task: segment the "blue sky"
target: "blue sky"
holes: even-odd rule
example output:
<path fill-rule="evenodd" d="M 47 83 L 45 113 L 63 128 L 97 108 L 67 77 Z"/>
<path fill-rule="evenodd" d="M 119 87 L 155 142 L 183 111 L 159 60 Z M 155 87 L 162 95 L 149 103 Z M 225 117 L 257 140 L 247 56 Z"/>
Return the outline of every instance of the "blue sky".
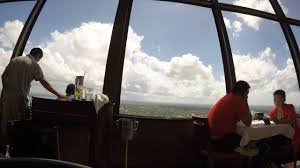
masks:
<path fill-rule="evenodd" d="M 283 68 L 285 64 L 286 58 L 291 56 L 290 55 L 289 51 L 286 47 L 286 41 L 283 33 L 279 23 L 269 20 L 265 19 L 264 18 L 262 23 L 261 23 L 259 31 L 256 31 L 250 28 L 245 28 L 238 38 L 233 37 L 229 32 L 229 36 L 231 44 L 232 51 L 236 53 L 249 53 L 253 55 L 254 55 L 262 50 L 267 46 L 271 47 L 273 50 L 278 56 L 276 60 L 276 65 L 277 65 L 281 68 Z M 229 19 L 232 19 L 236 17 L 232 12 L 223 12 L 223 17 L 225 17 Z"/>
<path fill-rule="evenodd" d="M 219 43 L 212 12 L 209 8 L 174 3 L 145 0 L 134 0 L 131 16 L 130 25 L 133 31 L 129 33 L 123 81 L 123 99 L 147 99 L 158 100 L 167 99 L 177 101 L 185 100 L 192 103 L 202 101 L 206 103 L 212 103 L 225 93 L 224 74 Z M 62 73 L 59 69 L 50 68 L 58 64 L 66 67 L 67 74 L 73 75 L 83 72 L 85 67 L 93 67 L 92 63 L 82 57 L 81 63 L 84 64 L 83 69 L 74 69 L 75 63 L 69 61 L 68 57 L 74 53 L 87 57 L 94 55 L 93 48 L 89 48 L 84 52 L 78 49 L 84 46 L 85 42 L 96 46 L 97 51 L 103 51 L 100 65 L 101 72 L 91 68 L 90 74 L 99 74 L 100 86 L 102 85 L 105 66 L 106 54 L 109 44 L 111 30 L 117 7 L 118 0 L 91 0 L 87 1 L 79 0 L 48 0 L 43 9 L 29 38 L 30 43 L 27 47 L 42 45 L 47 53 L 58 59 L 47 58 L 41 63 L 46 72 Z M 283 86 L 280 81 L 294 84 L 283 88 L 292 90 L 291 97 L 296 97 L 300 94 L 295 78 L 295 73 L 288 62 L 290 55 L 281 29 L 278 23 L 264 19 L 250 18 L 223 11 L 224 16 L 237 70 L 237 77 L 247 78 L 255 88 L 262 87 L 269 83 L 268 87 L 275 89 Z M 24 23 L 35 2 L 0 3 L 0 50 L 1 48 L 1 29 L 7 21 L 13 21 L 17 19 Z M 263 91 L 253 91 L 253 97 L 249 100 L 255 104 L 271 104 L 270 96 L 271 91 L 267 88 Z M 300 18 L 299 8 L 300 0 L 281 0 L 287 11 L 285 15 Z M 235 3 L 244 3 L 250 5 L 259 4 L 254 8 L 269 11 L 273 10 L 259 3 L 250 3 L 253 1 L 239 0 L 225 0 L 222 2 Z M 293 26 L 293 30 L 299 43 L 300 41 L 300 28 Z M 66 83 L 54 84 L 63 92 Z M 245 65 L 258 70 L 249 74 Z M 58 79 L 61 77 L 50 74 L 50 79 Z M 98 39 L 93 39 L 93 33 L 99 35 Z M 68 77 L 59 80 L 71 81 Z M 210 96 L 214 96 L 216 98 L 205 100 Z M 266 0 L 252 0 L 261 2 Z M 263 69 L 259 66 L 268 66 Z M 156 82 L 152 78 L 158 78 Z M 62 48 L 67 51 L 58 50 Z M 9 53 L 8 49 L 4 50 Z"/>
<path fill-rule="evenodd" d="M 221 56 L 220 47 L 215 26 L 215 24 L 211 10 L 207 8 L 189 5 L 182 5 L 166 2 L 142 1 L 134 1 L 131 16 L 130 24 L 137 33 L 144 36 L 145 38 L 142 43 L 144 47 L 145 52 L 154 55 L 158 56 L 163 60 L 169 60 L 173 57 L 188 53 L 194 54 L 201 57 L 201 59 L 207 63 L 212 64 L 215 69 L 216 67 L 215 75 L 220 76 L 224 74 L 223 69 Z"/>
<path fill-rule="evenodd" d="M 0 8 L 1 13 L 0 18 L 0 22 L 2 25 L 5 21 L 9 20 L 13 20 L 18 19 L 22 21 L 26 21 L 27 18 L 35 3 L 34 1 L 30 1 L 26 2 L 23 1 L 24 2 L 1 3 Z"/>
<path fill-rule="evenodd" d="M 116 0 L 89 0 L 89 3 L 84 3 L 87 1 L 77 0 L 48 0 L 45 5 L 38 19 L 31 35 L 30 40 L 35 43 L 39 43 L 43 40 L 39 37 L 49 37 L 49 32 L 53 32 L 54 30 L 63 31 L 79 26 L 82 22 L 93 21 L 99 21 L 107 23 L 111 23 L 114 21 L 115 13 L 117 9 L 117 5 L 118 1 Z"/>

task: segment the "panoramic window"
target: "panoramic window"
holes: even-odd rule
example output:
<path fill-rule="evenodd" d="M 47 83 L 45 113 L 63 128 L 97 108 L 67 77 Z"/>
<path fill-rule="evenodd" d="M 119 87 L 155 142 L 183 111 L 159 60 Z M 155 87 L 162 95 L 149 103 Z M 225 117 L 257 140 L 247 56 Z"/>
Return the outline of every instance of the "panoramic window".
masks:
<path fill-rule="evenodd" d="M 117 8 L 118 0 L 91 0 L 87 3 L 81 0 L 52 0 L 46 2 L 39 16 L 30 36 L 24 53 L 28 53 L 32 47 L 41 47 L 44 52 L 44 56 L 40 62 L 39 62 L 46 78 L 54 87 L 62 93 L 65 93 L 66 86 L 70 83 L 74 83 L 75 77 L 76 76 L 85 74 L 84 85 L 85 87 L 94 89 L 94 92 L 101 93 L 102 91 L 104 77 L 106 62 L 110 41 L 114 19 Z M 37 82 L 33 82 L 30 95 L 33 96 L 51 98 L 56 98 L 52 94 L 48 92 Z"/>
<path fill-rule="evenodd" d="M 143 0 L 135 0 L 133 4 L 130 21 L 123 72 L 120 114 L 170 118 L 190 118 L 192 114 L 206 116 L 213 104 L 222 96 L 226 93 L 223 66 L 219 43 L 211 9 L 195 6 L 169 2 L 163 2 Z"/>
<path fill-rule="evenodd" d="M 0 61 L 0 74 L 3 74 L 2 73 L 9 62 L 10 59 L 14 48 L 21 32 L 25 22 L 35 4 L 35 1 L 31 1 L 25 2 L 23 1 L 21 2 L 0 3 Z M 0 82 L 0 92 L 2 88 L 2 82 Z"/>
<path fill-rule="evenodd" d="M 275 13 L 269 1 L 270 0 L 219 0 L 219 2 L 224 3 L 232 4 L 233 5 L 245 7 L 258 10 L 267 12 L 271 13 Z M 243 15 L 236 13 L 236 16 L 239 17 L 244 20 L 251 20 L 249 19 L 253 17 L 251 16 L 245 17 L 242 17 Z"/>
<path fill-rule="evenodd" d="M 233 13 L 223 12 L 223 14 L 231 44 L 236 75 L 237 80 L 244 80 L 249 82 L 251 87 L 249 95 L 249 104 L 252 112 L 258 111 L 268 113 L 274 108 L 273 101 L 273 92 L 278 89 L 282 89 L 286 91 L 287 95 L 287 103 L 291 103 L 295 105 L 297 111 L 300 112 L 299 109 L 300 102 L 298 100 L 300 93 L 294 66 L 289 49 L 279 23 L 261 18 L 256 18 L 257 23 L 257 27 L 253 27 L 242 21 Z"/>

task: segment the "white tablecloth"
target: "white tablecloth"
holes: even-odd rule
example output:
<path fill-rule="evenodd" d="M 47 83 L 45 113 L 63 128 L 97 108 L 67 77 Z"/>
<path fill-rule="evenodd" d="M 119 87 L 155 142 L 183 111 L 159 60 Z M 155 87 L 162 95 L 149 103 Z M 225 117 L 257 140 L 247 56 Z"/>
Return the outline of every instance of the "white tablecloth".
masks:
<path fill-rule="evenodd" d="M 242 146 L 242 147 L 246 145 L 251 141 L 254 140 L 258 140 L 270 137 L 281 134 L 288 138 L 293 138 L 294 132 L 294 131 L 293 127 L 289 124 L 277 124 L 265 125 L 256 121 L 253 121 L 250 127 L 245 128 L 245 129 L 242 134 L 241 133 L 242 138 L 240 142 L 240 146 Z"/>

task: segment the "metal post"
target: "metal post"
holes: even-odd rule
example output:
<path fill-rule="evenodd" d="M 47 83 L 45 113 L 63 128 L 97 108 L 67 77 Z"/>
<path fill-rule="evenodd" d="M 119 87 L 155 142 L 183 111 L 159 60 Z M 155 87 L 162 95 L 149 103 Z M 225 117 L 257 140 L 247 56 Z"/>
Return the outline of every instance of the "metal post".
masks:
<path fill-rule="evenodd" d="M 15 47 L 12 55 L 11 58 L 12 59 L 15 57 L 22 55 L 26 44 L 31 32 L 34 25 L 44 5 L 46 1 L 47 0 L 37 0 L 37 1 L 28 18 L 26 21 L 26 22 L 19 37 Z"/>
<path fill-rule="evenodd" d="M 234 85 L 236 80 L 234 66 L 231 49 L 229 40 L 227 32 L 223 18 L 220 8 L 218 6 L 218 1 L 216 0 L 212 1 L 215 3 L 212 9 L 218 34 L 220 45 L 222 56 L 226 85 L 226 89 L 227 93 L 231 91 L 231 89 Z"/>
<path fill-rule="evenodd" d="M 124 59 L 125 55 L 126 44 L 129 24 L 130 16 L 132 5 L 132 0 L 120 0 L 119 3 L 114 24 L 108 55 L 106 66 L 105 76 L 104 80 L 103 93 L 107 95 L 111 102 L 115 103 L 115 108 L 113 109 L 115 114 L 119 112 L 120 99 L 122 79 Z"/>

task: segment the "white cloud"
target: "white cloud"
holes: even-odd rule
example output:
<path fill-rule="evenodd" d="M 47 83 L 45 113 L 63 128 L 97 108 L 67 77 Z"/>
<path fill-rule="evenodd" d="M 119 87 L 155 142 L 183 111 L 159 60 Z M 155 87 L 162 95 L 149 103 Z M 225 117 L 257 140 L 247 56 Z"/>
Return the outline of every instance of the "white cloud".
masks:
<path fill-rule="evenodd" d="M 166 75 L 171 78 L 173 78 L 179 80 L 196 80 L 198 79 L 211 80 L 213 79 L 212 68 L 210 65 L 207 66 L 203 64 L 203 63 L 198 57 L 191 54 L 187 54 L 180 57 L 173 57 L 170 62 L 169 65 L 168 71 Z"/>
<path fill-rule="evenodd" d="M 239 37 L 239 34 L 242 30 L 242 24 L 243 26 L 242 22 L 236 20 L 232 22 L 228 19 L 229 18 L 224 17 L 224 21 L 225 25 L 227 28 L 228 29 L 233 31 L 232 33 L 233 37 Z"/>
<path fill-rule="evenodd" d="M 0 46 L 3 47 L 8 48 L 12 48 L 16 43 L 20 33 L 24 25 L 21 21 L 17 20 L 13 20 L 15 21 L 8 21 L 2 26 L 4 27 L 0 27 Z"/>
<path fill-rule="evenodd" d="M 239 37 L 239 34 L 242 30 L 242 23 L 238 21 L 234 21 L 232 25 L 233 25 L 233 37 Z"/>
<path fill-rule="evenodd" d="M 271 85 L 273 89 L 279 88 L 282 89 L 292 92 L 299 92 L 299 87 L 298 87 L 296 74 L 293 62 L 291 58 L 289 58 L 286 62 L 286 66 L 284 69 L 277 71 L 275 75 L 277 77 L 273 79 Z"/>
<path fill-rule="evenodd" d="M 11 51 L 7 51 L 2 48 L 1 49 L 1 44 L 0 46 L 0 61 L 1 59 L 0 64 L 0 73 L 1 71 L 0 76 L 1 76 L 3 71 L 4 71 L 5 68 L 8 62 L 9 62 L 10 56 L 12 53 Z M 2 83 L 0 80 L 0 89 L 2 89 Z"/>
<path fill-rule="evenodd" d="M 228 29 L 231 29 L 231 27 L 232 29 L 231 22 L 228 18 L 224 17 L 224 21 L 225 25 Z"/>
<path fill-rule="evenodd" d="M 159 101 L 170 102 L 174 101 L 184 103 L 195 103 L 200 100 L 204 103 L 211 103 L 212 101 L 217 99 L 225 93 L 225 83 L 214 79 L 212 72 L 212 68 L 210 65 L 206 65 L 197 57 L 191 54 L 187 54 L 173 58 L 169 61 L 162 61 L 155 57 L 147 54 L 138 49 L 136 50 L 130 50 L 127 54 L 124 67 L 122 89 L 123 97 L 127 99 L 135 99 L 129 96 L 130 95 L 137 97 L 141 97 L 137 100 Z M 136 34 L 129 34 L 129 39 L 131 35 L 136 37 Z"/>
<path fill-rule="evenodd" d="M 263 20 L 262 18 L 257 17 L 249 15 L 241 14 L 236 13 L 235 15 L 240 18 L 241 18 L 244 23 L 251 28 L 252 28 L 256 31 L 260 30 L 259 29 L 259 27 Z"/>
<path fill-rule="evenodd" d="M 233 3 L 235 5 L 246 7 L 263 11 L 271 13 L 274 13 L 274 11 L 269 1 L 270 0 L 234 0 Z M 243 14 L 235 13 L 235 15 L 239 18 L 248 26 L 256 31 L 258 31 L 263 20 L 262 18 L 257 17 Z M 281 5 L 284 12 L 287 13 L 288 11 L 286 7 L 279 1 L 279 2 Z"/>
<path fill-rule="evenodd" d="M 89 22 L 87 23 L 83 23 L 78 27 L 68 31 L 64 32 L 60 32 L 56 31 L 51 34 L 52 40 L 41 45 L 45 53 L 40 65 L 44 68 L 44 72 L 50 80 L 61 82 L 64 81 L 73 82 L 74 76 L 78 75 L 82 75 L 85 71 L 87 75 L 87 81 L 89 85 L 100 87 L 102 86 L 104 76 L 104 72 L 109 44 L 112 26 L 111 24 L 105 24 L 94 22 Z"/>
<path fill-rule="evenodd" d="M 122 86 L 122 99 L 145 101 L 176 102 L 181 103 L 215 103 L 221 96 L 225 94 L 225 88 L 224 77 L 215 77 L 213 74 L 214 68 L 201 59 L 201 55 L 198 56 L 188 53 L 179 56 L 175 56 L 169 60 L 163 61 L 156 57 L 148 54 L 142 50 L 141 43 L 144 37 L 136 34 L 132 28 L 129 28 Z M 97 88 L 100 92 L 103 84 L 105 66 L 111 33 L 112 25 L 98 22 L 86 22 L 77 27 L 64 32 L 54 31 L 51 35 L 51 40 L 38 45 L 44 50 L 45 55 L 41 61 L 40 64 L 46 76 L 56 88 L 63 92 L 67 83 L 73 82 L 75 75 L 82 75 L 86 70 L 87 74 L 85 84 Z M 286 67 L 281 69 L 276 66 L 274 62 L 276 55 L 271 48 L 267 47 L 256 55 L 244 54 L 233 54 L 238 79 L 243 79 L 250 82 L 251 86 L 250 101 L 255 104 L 265 103 L 268 104 L 272 103 L 271 93 L 274 89 L 283 88 L 293 95 L 298 95 L 297 82 L 292 61 L 288 59 Z M 8 62 L 12 51 L 11 49 L 5 49 L 2 38 L 0 44 L 0 71 L 3 72 L 4 68 Z M 43 89 L 39 83 L 33 82 L 32 93 L 36 95 L 43 95 L 50 94 Z M 233 22 L 230 27 L 237 27 L 237 31 L 240 24 Z"/>
<path fill-rule="evenodd" d="M 277 70 L 277 68 L 269 58 L 272 56 L 266 55 L 268 53 L 272 55 L 273 55 L 272 51 L 269 51 L 270 48 L 267 48 L 258 55 L 260 56 L 251 56 L 250 54 L 244 55 L 233 54 L 234 63 L 235 63 L 236 74 L 237 78 L 242 80 L 249 81 L 250 84 L 255 88 L 259 88 L 267 83 L 270 74 L 274 74 Z"/>
<path fill-rule="evenodd" d="M 261 60 L 265 60 L 269 62 L 270 62 L 276 58 L 276 54 L 274 53 L 273 52 L 271 48 L 270 47 L 266 47 L 265 50 L 261 51 L 259 54 Z"/>
<path fill-rule="evenodd" d="M 236 0 L 232 2 L 234 3 L 232 4 L 236 5 L 250 8 L 259 10 L 271 13 L 274 13 L 274 11 L 269 1 L 270 0 Z"/>
<path fill-rule="evenodd" d="M 234 21 L 232 25 L 233 25 L 234 31 L 235 32 L 241 32 L 242 30 L 242 23 L 238 21 Z"/>
<path fill-rule="evenodd" d="M 272 50 L 270 47 L 266 47 L 263 51 L 259 52 L 257 55 L 253 55 L 247 54 L 248 55 L 233 54 L 233 57 L 235 65 L 237 80 L 244 80 L 249 82 L 251 89 L 249 96 L 249 100 L 250 104 L 272 104 L 272 92 L 278 89 L 283 89 L 287 92 L 288 102 L 297 105 L 300 103 L 296 101 L 299 96 L 299 92 L 297 80 L 295 70 L 293 63 L 291 59 L 287 59 L 286 66 L 281 69 L 275 65 L 276 54 Z"/>

